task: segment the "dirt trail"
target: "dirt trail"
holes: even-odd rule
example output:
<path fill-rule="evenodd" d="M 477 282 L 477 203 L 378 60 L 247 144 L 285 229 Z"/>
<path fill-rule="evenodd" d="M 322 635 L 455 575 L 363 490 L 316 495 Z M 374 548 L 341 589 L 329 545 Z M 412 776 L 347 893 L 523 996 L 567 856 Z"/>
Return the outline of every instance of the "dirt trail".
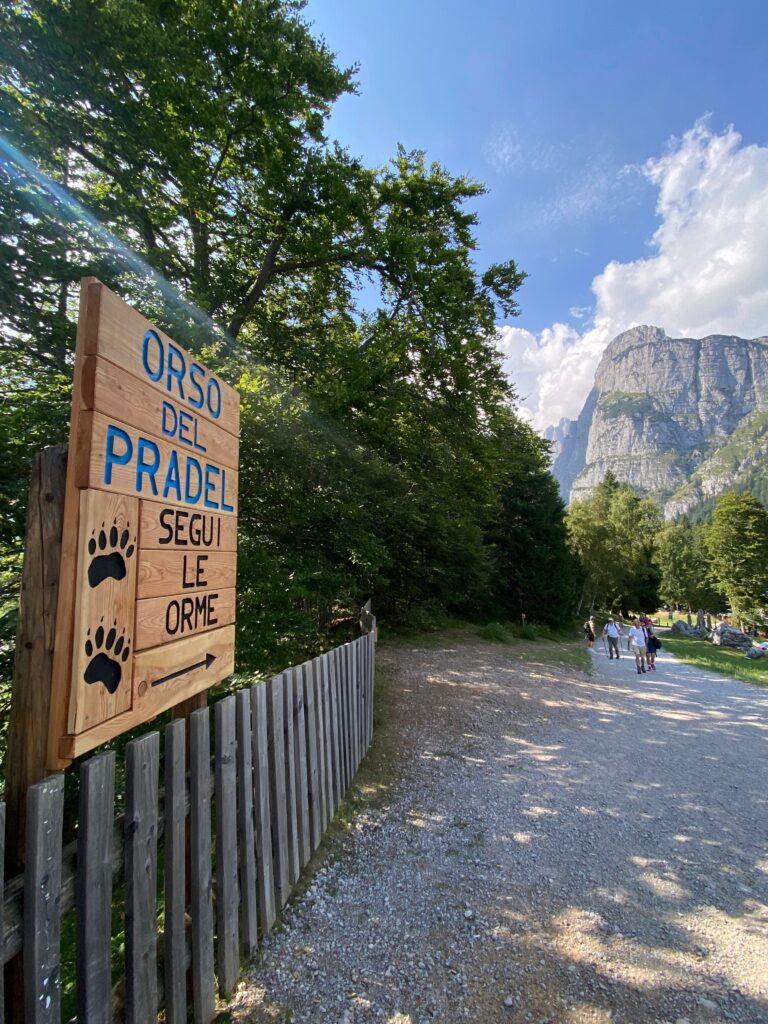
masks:
<path fill-rule="evenodd" d="M 366 780 L 382 779 L 387 787 L 356 819 L 337 856 L 327 861 L 304 896 L 288 911 L 284 930 L 271 936 L 230 1012 L 235 1021 L 291 1021 L 318 1024 L 461 1022 L 669 1024 L 768 1021 L 768 691 L 705 674 L 661 656 L 658 672 L 637 676 L 629 659 L 610 662 L 596 649 L 592 677 L 542 660 L 543 643 L 503 647 L 452 634 L 434 646 L 397 646 L 380 650 L 380 664 L 387 681 L 386 722 Z"/>

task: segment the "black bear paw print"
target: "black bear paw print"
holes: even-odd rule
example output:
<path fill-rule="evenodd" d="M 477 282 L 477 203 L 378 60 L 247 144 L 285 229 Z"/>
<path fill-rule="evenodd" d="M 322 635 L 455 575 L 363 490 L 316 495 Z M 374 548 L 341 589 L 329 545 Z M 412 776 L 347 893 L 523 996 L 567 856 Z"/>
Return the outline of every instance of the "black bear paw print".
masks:
<path fill-rule="evenodd" d="M 91 629 L 88 630 L 85 646 L 86 656 L 91 659 L 84 673 L 84 679 L 88 684 L 102 683 L 110 694 L 114 694 L 120 684 L 122 676 L 122 666 L 130 655 L 130 638 L 126 638 L 124 629 L 118 633 L 116 620 L 107 631 L 102 621 L 91 636 Z"/>
<path fill-rule="evenodd" d="M 126 575 L 126 560 L 133 555 L 135 548 L 135 537 L 131 538 L 129 522 L 121 532 L 114 519 L 108 530 L 103 522 L 99 531 L 94 530 L 88 542 L 88 552 L 92 559 L 88 569 L 88 578 L 91 588 L 95 588 L 104 580 L 110 578 L 121 581 Z"/>

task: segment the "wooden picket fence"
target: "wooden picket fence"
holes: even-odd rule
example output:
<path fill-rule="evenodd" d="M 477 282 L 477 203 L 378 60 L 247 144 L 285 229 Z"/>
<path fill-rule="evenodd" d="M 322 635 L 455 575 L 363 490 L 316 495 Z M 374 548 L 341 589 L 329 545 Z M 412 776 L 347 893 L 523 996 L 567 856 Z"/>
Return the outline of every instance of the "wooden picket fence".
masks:
<path fill-rule="evenodd" d="M 25 871 L 0 890 L 3 965 L 20 953 L 25 1024 L 61 1023 L 61 935 L 66 916 L 74 913 L 77 1020 L 80 1024 L 154 1024 L 161 1009 L 168 1024 L 208 1024 L 214 1018 L 216 989 L 226 997 L 237 982 L 242 963 L 255 955 L 260 937 L 268 934 L 343 798 L 372 739 L 375 618 L 365 609 L 360 621 L 368 631 L 355 640 L 273 678 L 220 700 L 214 707 L 214 753 L 211 757 L 210 709 L 192 712 L 188 732 L 184 720 L 172 721 L 164 731 L 163 780 L 160 771 L 161 734 L 154 732 L 129 742 L 125 753 L 125 813 L 115 817 L 115 753 L 101 752 L 80 766 L 77 840 L 62 849 L 64 776 L 54 775 L 28 790 Z M 124 932 L 123 977 L 116 981 L 112 951 L 113 923 Z M 11 1006 L 5 1019 L 0 992 L 0 1021 L 19 1019 Z M 5 808 L 0 804 L 0 847 L 4 834 Z"/>

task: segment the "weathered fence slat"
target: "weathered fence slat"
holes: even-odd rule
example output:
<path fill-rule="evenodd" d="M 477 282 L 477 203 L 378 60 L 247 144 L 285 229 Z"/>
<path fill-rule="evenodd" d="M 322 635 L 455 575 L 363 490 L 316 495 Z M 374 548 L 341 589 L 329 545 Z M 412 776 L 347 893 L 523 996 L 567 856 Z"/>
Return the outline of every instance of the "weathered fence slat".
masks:
<path fill-rule="evenodd" d="M 330 805 L 329 788 L 331 784 L 330 759 L 330 749 L 328 744 L 327 661 L 326 655 L 316 659 L 314 678 L 315 683 L 318 732 L 318 753 L 320 773 L 321 815 L 321 833 L 325 833 L 330 815 Z"/>
<path fill-rule="evenodd" d="M 165 1017 L 168 1024 L 185 1024 L 187 1016 L 185 909 L 186 891 L 186 772 L 185 768 L 186 750 L 186 728 L 184 719 L 176 719 L 165 728 L 165 781 L 164 826 L 165 870 L 164 976 Z"/>
<path fill-rule="evenodd" d="M 126 947 L 126 1024 L 143 1024 L 156 1018 L 158 1007 L 157 966 L 157 924 L 156 920 L 159 763 L 159 734 L 154 732 L 130 742 L 126 749 L 125 867 L 126 877 L 125 933 Z"/>
<path fill-rule="evenodd" d="M 61 881 L 61 866 L 64 777 L 58 774 L 32 786 L 27 790 L 26 857 L 24 876 L 24 1007 L 26 1024 L 59 1024 L 61 993 L 60 968 L 60 927 L 59 904 Z"/>
<path fill-rule="evenodd" d="M 312 852 L 318 847 L 322 833 L 322 821 L 319 766 L 318 759 L 318 708 L 316 702 L 315 675 L 317 668 L 317 662 L 307 662 L 303 667 L 304 706 L 306 723 L 307 781 L 309 820 L 309 836 Z"/>
<path fill-rule="evenodd" d="M 344 712 L 344 722 L 343 731 L 345 764 L 344 777 L 344 789 L 345 795 L 352 780 L 352 746 L 351 742 L 352 734 L 351 693 L 349 663 L 349 645 L 345 644 L 340 650 L 341 670 L 341 678 L 343 687 L 342 696 L 342 701 Z"/>
<path fill-rule="evenodd" d="M 191 890 L 193 1007 L 195 1024 L 210 1024 L 215 1014 L 213 930 L 211 842 L 211 822 L 210 735 L 209 712 L 207 708 L 200 708 L 189 716 L 190 742 L 190 876 Z"/>
<path fill-rule="evenodd" d="M 280 675 L 272 678 L 268 684 L 268 719 L 270 794 L 272 837 L 272 847 L 277 898 L 280 908 L 284 907 L 290 894 L 288 841 L 288 828 L 285 759 L 285 740 L 283 724 L 284 712 L 284 676 Z"/>
<path fill-rule="evenodd" d="M 259 684 L 251 688 L 254 782 L 257 867 L 260 918 L 262 934 L 268 934 L 276 919 L 272 841 L 272 829 L 270 805 L 270 780 L 267 701 L 270 688 L 265 684 Z"/>
<path fill-rule="evenodd" d="M 215 773 L 217 957 L 219 988 L 221 995 L 225 997 L 231 993 L 237 980 L 239 968 L 239 937 L 238 920 L 239 916 L 238 873 L 236 748 L 236 697 L 231 695 L 215 704 Z"/>
<path fill-rule="evenodd" d="M 80 767 L 76 893 L 76 966 L 78 1019 L 89 1024 L 110 1024 L 112 1016 L 111 944 L 112 924 L 112 879 L 115 760 L 114 751 L 94 756 Z"/>
<path fill-rule="evenodd" d="M 284 713 L 283 717 L 284 739 L 284 769 L 286 777 L 286 796 L 289 880 L 291 887 L 297 882 L 300 870 L 296 773 L 293 700 L 295 671 L 290 668 L 284 675 Z"/>
<path fill-rule="evenodd" d="M 236 694 L 237 714 L 237 827 L 239 854 L 240 928 L 242 954 L 248 960 L 255 954 L 258 945 L 257 892 L 254 817 L 253 741 L 251 734 L 252 723 L 250 690 L 242 689 Z"/>
<path fill-rule="evenodd" d="M 359 737 L 360 713 L 358 658 L 359 643 L 356 639 L 349 647 L 350 688 L 352 705 L 352 776 L 356 773 L 360 760 L 360 741 Z"/>
<path fill-rule="evenodd" d="M 333 760 L 333 813 L 335 814 L 340 802 L 343 791 L 342 778 L 341 733 L 341 710 L 339 698 L 338 671 L 338 661 L 335 651 L 330 651 L 329 656 L 331 711 L 331 725 Z"/>
<path fill-rule="evenodd" d="M 311 854 L 310 837 L 307 749 L 305 696 L 304 690 L 303 665 L 293 670 L 294 681 L 293 700 L 294 728 L 295 778 L 297 797 L 297 836 L 299 851 L 299 865 L 301 870 L 306 864 Z"/>

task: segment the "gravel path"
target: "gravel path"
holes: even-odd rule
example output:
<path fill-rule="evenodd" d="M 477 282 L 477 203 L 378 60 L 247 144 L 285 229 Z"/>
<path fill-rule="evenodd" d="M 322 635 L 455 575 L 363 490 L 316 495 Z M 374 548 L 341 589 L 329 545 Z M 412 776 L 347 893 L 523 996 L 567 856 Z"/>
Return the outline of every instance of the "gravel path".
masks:
<path fill-rule="evenodd" d="M 592 677 L 540 660 L 543 644 L 500 646 L 453 634 L 434 647 L 383 647 L 378 657 L 386 687 L 384 727 L 360 779 L 371 798 L 301 898 L 287 911 L 284 928 L 266 940 L 261 960 L 240 988 L 230 1012 L 237 1022 L 292 1021 L 303 1024 L 424 1024 L 429 1021 L 534 1024 L 768 1022 L 768 691 L 717 677 L 660 656 L 656 672 L 638 676 L 629 658 L 611 662 L 596 648 Z"/>

